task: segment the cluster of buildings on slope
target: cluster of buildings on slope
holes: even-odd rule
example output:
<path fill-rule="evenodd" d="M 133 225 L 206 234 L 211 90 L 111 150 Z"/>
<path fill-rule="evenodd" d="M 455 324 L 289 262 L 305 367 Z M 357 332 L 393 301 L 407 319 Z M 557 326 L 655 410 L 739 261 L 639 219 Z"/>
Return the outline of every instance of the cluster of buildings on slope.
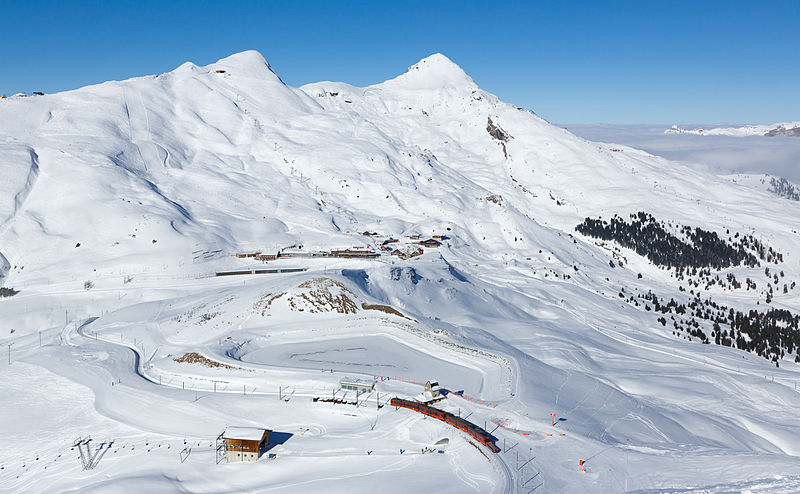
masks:
<path fill-rule="evenodd" d="M 341 249 L 333 249 L 329 251 L 306 251 L 301 244 L 295 244 L 272 252 L 257 251 L 233 254 L 238 258 L 251 258 L 265 262 L 285 258 L 325 258 L 329 257 L 338 258 L 358 258 L 365 259 L 379 257 L 381 254 L 370 247 L 357 247 Z M 438 248 L 447 237 L 443 235 L 434 235 L 426 239 L 421 239 L 419 234 L 407 236 L 412 245 L 420 246 L 413 249 L 402 249 L 398 247 L 392 247 L 391 244 L 397 244 L 401 241 L 390 236 L 379 244 L 379 250 L 404 259 L 409 259 L 420 255 L 424 252 L 422 248 Z M 381 237 L 379 233 L 366 231 L 361 235 L 372 237 Z"/>
<path fill-rule="evenodd" d="M 380 254 L 368 248 L 349 248 L 347 249 L 336 249 L 329 251 L 313 251 L 291 250 L 281 250 L 271 253 L 264 253 L 260 251 L 245 253 L 238 253 L 233 256 L 239 258 L 252 258 L 263 261 L 267 261 L 276 260 L 280 258 L 324 258 L 328 257 L 347 258 L 374 258 L 379 256 Z"/>

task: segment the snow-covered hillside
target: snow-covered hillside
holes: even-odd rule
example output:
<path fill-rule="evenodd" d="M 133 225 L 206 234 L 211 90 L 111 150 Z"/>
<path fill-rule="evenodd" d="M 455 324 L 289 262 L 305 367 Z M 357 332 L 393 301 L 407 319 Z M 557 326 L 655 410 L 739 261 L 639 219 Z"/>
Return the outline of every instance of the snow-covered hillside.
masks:
<path fill-rule="evenodd" d="M 779 123 L 768 125 L 747 125 L 739 127 L 723 127 L 707 129 L 700 128 L 690 129 L 685 129 L 675 125 L 663 132 L 666 134 L 688 134 L 705 135 L 734 136 L 738 137 L 755 136 L 780 137 L 785 136 L 800 136 L 800 120 L 795 122 Z"/>
<path fill-rule="evenodd" d="M 800 201 L 800 186 L 782 177 L 778 177 L 767 175 L 737 174 L 727 176 L 727 178 L 733 182 L 750 186 L 756 188 L 761 188 L 776 195 L 776 196 L 794 201 Z"/>
<path fill-rule="evenodd" d="M 393 80 L 363 88 L 333 81 L 287 87 L 258 52 L 249 50 L 202 68 L 188 62 L 170 73 L 105 83 L 59 94 L 0 100 L 0 262 L 2 340 L 11 360 L 0 388 L 8 399 L 1 431 L 12 440 L 0 448 L 0 491 L 363 491 L 379 486 L 390 493 L 426 488 L 449 492 L 714 492 L 744 488 L 791 492 L 799 489 L 800 432 L 796 330 L 799 311 L 798 202 L 777 200 L 766 188 L 704 173 L 636 149 L 589 142 L 487 92 L 444 55 L 426 57 Z M 502 451 L 496 455 L 454 427 L 387 404 L 392 396 L 415 397 L 427 379 L 452 392 L 438 406 L 489 430 Z M 264 426 L 276 432 L 275 459 L 248 464 L 215 464 L 215 440 L 226 426 Z M 83 471 L 72 441 L 90 434 L 98 448 L 95 468 Z M 364 398 L 337 388 L 341 378 L 377 378 L 377 390 Z M 330 251 L 349 248 L 381 254 L 378 258 L 333 257 Z M 444 436 L 451 440 L 445 454 L 421 454 Z M 217 272 L 271 271 L 222 277 Z M 37 445 L 20 452 L 17 443 Z"/>

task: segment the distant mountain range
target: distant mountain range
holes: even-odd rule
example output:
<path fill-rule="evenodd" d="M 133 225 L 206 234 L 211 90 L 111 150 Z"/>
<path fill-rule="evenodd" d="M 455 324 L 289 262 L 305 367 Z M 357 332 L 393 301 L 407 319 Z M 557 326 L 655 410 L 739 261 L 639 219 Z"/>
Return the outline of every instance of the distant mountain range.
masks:
<path fill-rule="evenodd" d="M 795 122 L 779 123 L 768 125 L 747 125 L 739 127 L 720 127 L 708 129 L 699 128 L 691 129 L 685 129 L 675 125 L 663 132 L 666 134 L 686 134 L 707 135 L 730 136 L 744 137 L 751 136 L 761 136 L 774 137 L 791 136 L 800 137 L 800 120 Z"/>

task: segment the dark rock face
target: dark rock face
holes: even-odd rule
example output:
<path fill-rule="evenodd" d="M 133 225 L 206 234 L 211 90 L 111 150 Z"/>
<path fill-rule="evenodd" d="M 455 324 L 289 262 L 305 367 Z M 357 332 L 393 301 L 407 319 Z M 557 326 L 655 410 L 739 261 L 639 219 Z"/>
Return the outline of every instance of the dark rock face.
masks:
<path fill-rule="evenodd" d="M 800 127 L 796 127 L 788 129 L 781 125 L 776 128 L 771 130 L 764 134 L 765 136 L 774 137 L 791 136 L 800 137 Z"/>
<path fill-rule="evenodd" d="M 512 138 L 509 134 L 500 127 L 494 123 L 490 117 L 488 117 L 487 128 L 486 126 L 487 131 L 493 138 L 503 142 L 506 142 Z"/>

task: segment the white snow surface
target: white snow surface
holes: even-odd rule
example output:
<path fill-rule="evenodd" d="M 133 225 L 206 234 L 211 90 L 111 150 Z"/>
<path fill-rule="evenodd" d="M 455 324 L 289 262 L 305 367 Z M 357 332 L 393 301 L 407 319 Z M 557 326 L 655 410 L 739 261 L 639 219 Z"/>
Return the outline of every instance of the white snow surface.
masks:
<path fill-rule="evenodd" d="M 364 89 L 331 81 L 294 88 L 285 85 L 259 53 L 249 50 L 202 68 L 188 62 L 171 72 L 43 96 L 0 99 L 0 284 L 20 291 L 0 301 L 2 349 L 10 353 L 1 381 L 0 492 L 365 492 L 378 488 L 386 492 L 800 492 L 799 368 L 787 354 L 779 367 L 747 352 L 675 338 L 652 312 L 622 302 L 619 287 L 688 300 L 669 273 L 624 248 L 625 266 L 611 267 L 609 250 L 574 230 L 584 218 L 646 211 L 658 218 L 726 234 L 726 229 L 756 236 L 783 254 L 786 279 L 800 279 L 797 224 L 800 206 L 757 187 L 696 170 L 633 148 L 589 142 L 484 91 L 452 61 L 439 54 L 424 59 L 396 78 Z M 375 260 L 291 257 L 268 262 L 267 268 L 307 267 L 304 272 L 214 277 L 216 271 L 264 268 L 258 261 L 231 257 L 235 252 L 272 251 L 300 243 L 306 251 L 378 245 L 390 235 L 412 249 L 411 234 L 447 236 L 440 247 L 408 260 L 385 254 Z M 492 431 L 502 452 L 496 455 L 448 424 L 387 405 L 391 396 L 413 397 L 429 379 L 452 392 L 439 406 Z M 228 427 L 270 428 L 272 459 L 236 464 L 215 464 L 215 439 Z M 366 396 L 336 389 L 342 376 L 378 377 L 377 391 Z M 755 293 L 711 290 L 715 300 L 744 310 L 757 307 Z M 95 467 L 84 471 L 73 441 L 91 435 Z M 775 294 L 772 306 L 797 311 L 798 290 Z M 451 441 L 444 454 L 421 452 L 446 436 Z M 736 267 L 736 278 L 763 276 L 763 268 Z M 506 134 L 504 142 L 486 131 L 489 120 Z M 321 401 L 333 397 L 359 406 Z"/>

